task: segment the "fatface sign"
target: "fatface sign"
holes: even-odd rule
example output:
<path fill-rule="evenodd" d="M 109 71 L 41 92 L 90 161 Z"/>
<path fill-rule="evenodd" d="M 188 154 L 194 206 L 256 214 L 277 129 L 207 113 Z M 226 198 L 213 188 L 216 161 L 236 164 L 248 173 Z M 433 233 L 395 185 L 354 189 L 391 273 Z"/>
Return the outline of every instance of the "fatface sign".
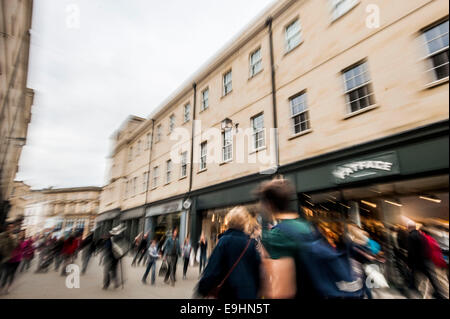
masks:
<path fill-rule="evenodd" d="M 399 165 L 396 153 L 392 152 L 369 158 L 358 160 L 336 165 L 332 173 L 335 179 L 336 183 L 340 184 L 352 182 L 361 180 L 396 174 L 399 173 Z"/>

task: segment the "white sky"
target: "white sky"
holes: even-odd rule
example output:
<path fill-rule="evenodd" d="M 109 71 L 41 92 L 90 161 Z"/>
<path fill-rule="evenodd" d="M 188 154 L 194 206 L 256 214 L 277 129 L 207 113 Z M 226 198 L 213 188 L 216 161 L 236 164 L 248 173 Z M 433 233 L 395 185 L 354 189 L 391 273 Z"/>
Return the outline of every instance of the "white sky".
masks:
<path fill-rule="evenodd" d="M 256 16 L 274 0 L 197 0 L 193 1 L 179 0 L 154 1 L 149 0 L 35 0 L 34 4 L 28 86 L 36 91 L 27 143 L 23 150 L 16 180 L 22 180 L 34 188 L 55 187 L 102 186 L 105 182 L 107 158 L 111 145 L 110 136 L 130 114 L 146 117 L 160 104 Z M 80 19 L 75 19 L 78 10 Z"/>

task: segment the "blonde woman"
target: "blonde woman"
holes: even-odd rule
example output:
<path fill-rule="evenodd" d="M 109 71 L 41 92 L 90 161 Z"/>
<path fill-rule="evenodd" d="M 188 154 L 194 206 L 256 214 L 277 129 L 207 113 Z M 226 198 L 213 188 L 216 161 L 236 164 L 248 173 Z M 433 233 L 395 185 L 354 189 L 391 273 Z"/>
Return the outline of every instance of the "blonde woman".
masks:
<path fill-rule="evenodd" d="M 205 297 L 210 296 L 221 299 L 254 299 L 258 298 L 259 287 L 260 283 L 260 271 L 261 259 L 256 247 L 256 241 L 249 236 L 248 232 L 254 229 L 253 218 L 247 210 L 243 207 L 235 207 L 225 216 L 225 223 L 228 229 L 223 234 L 211 255 L 208 263 L 198 284 L 197 291 L 198 295 Z"/>

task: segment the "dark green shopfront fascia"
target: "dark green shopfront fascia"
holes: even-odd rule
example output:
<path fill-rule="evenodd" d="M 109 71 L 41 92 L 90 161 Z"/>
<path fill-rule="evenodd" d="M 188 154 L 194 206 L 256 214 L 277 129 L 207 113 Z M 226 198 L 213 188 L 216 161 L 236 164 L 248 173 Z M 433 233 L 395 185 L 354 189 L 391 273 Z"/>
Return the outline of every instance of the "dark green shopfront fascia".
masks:
<path fill-rule="evenodd" d="M 303 205 L 302 194 L 308 194 L 332 192 L 338 192 L 346 194 L 346 190 L 364 189 L 375 184 L 389 185 L 391 183 L 402 182 L 424 178 L 439 178 L 439 189 L 448 193 L 449 143 L 448 119 L 447 120 L 350 147 L 279 167 L 277 173 L 292 181 L 295 186 L 298 196 L 293 200 L 292 208 L 298 210 Z M 192 204 L 190 214 L 190 232 L 192 241 L 195 247 L 202 231 L 202 220 L 207 210 L 224 207 L 254 203 L 256 199 L 252 194 L 253 190 L 263 181 L 272 179 L 273 175 L 255 174 L 192 192 Z M 346 200 L 351 200 L 351 196 L 347 196 Z"/>

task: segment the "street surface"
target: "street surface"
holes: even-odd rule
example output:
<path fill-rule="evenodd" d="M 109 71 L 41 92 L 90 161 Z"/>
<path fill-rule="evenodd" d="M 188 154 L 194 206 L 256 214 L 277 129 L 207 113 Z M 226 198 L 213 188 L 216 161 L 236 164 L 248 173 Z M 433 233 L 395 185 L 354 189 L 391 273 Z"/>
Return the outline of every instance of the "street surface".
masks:
<path fill-rule="evenodd" d="M 73 288 L 71 289 L 66 287 L 66 277 L 61 276 L 59 272 L 54 271 L 53 264 L 51 269 L 46 273 L 34 273 L 36 266 L 36 259 L 28 272 L 24 273 L 18 272 L 15 281 L 11 287 L 8 295 L 1 295 L 0 298 L 7 299 L 167 299 L 182 299 L 191 298 L 194 287 L 198 280 L 198 266 L 189 268 L 186 281 L 182 279 L 182 270 L 183 266 L 180 258 L 177 268 L 176 285 L 172 287 L 163 282 L 163 277 L 158 277 L 158 273 L 160 265 L 160 260 L 157 265 L 156 282 L 154 286 L 150 285 L 151 279 L 151 271 L 147 279 L 147 286 L 140 281 L 146 269 L 142 264 L 138 267 L 131 267 L 132 257 L 125 257 L 122 262 L 124 277 L 124 288 L 114 289 L 112 283 L 107 291 L 102 289 L 103 283 L 103 266 L 99 266 L 100 256 L 92 257 L 85 275 L 80 275 L 80 288 Z M 74 263 L 79 265 L 81 270 L 81 257 Z M 120 275 L 120 266 L 118 272 Z"/>

